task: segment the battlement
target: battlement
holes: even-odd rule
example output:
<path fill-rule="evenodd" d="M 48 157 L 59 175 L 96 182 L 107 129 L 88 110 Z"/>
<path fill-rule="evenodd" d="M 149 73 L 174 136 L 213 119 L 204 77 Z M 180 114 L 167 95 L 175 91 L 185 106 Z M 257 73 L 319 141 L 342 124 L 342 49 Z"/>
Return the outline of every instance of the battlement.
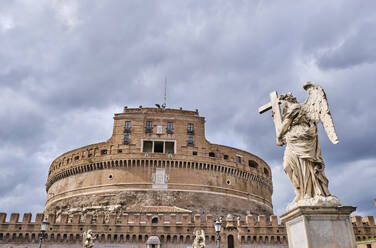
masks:
<path fill-rule="evenodd" d="M 365 240 L 371 238 L 376 238 L 376 230 L 375 221 L 373 216 L 368 216 L 364 217 L 358 216 L 352 216 L 351 219 L 353 226 L 354 233 L 356 240 L 356 241 L 360 241 Z"/>
<path fill-rule="evenodd" d="M 206 236 L 207 244 L 215 243 L 214 216 L 185 213 L 159 214 L 161 213 L 125 213 L 120 215 L 111 214 L 107 215 L 100 214 L 96 216 L 88 214 L 84 215 L 76 214 L 69 216 L 65 214 L 58 216 L 50 213 L 47 217 L 49 222 L 47 242 L 69 242 L 73 243 L 82 241 L 82 233 L 90 228 L 98 237 L 98 242 L 115 242 L 124 243 L 128 242 L 143 243 L 151 236 L 158 236 L 162 242 L 168 242 L 186 244 L 192 244 L 194 237 L 194 231 L 198 229 L 204 229 Z M 225 238 L 229 235 L 236 234 L 238 244 L 256 243 L 282 245 L 287 245 L 287 236 L 284 224 L 279 222 L 277 216 L 253 215 L 248 215 L 244 218 L 237 218 L 230 215 L 222 220 L 222 230 L 221 234 Z M 45 216 L 41 213 L 37 214 L 34 221 L 32 221 L 32 214 L 26 212 L 20 220 L 20 213 L 12 213 L 8 222 L 6 213 L 0 213 L 0 243 L 14 243 L 37 242 L 40 234 L 40 225 Z M 352 216 L 352 222 L 355 236 L 357 241 L 360 241 L 376 237 L 376 228 L 373 216 L 359 217 L 361 216 Z"/>
<path fill-rule="evenodd" d="M 192 244 L 194 237 L 194 231 L 198 229 L 203 229 L 207 237 L 207 243 L 215 243 L 214 216 L 210 215 L 202 216 L 198 214 L 189 214 L 185 213 L 171 214 L 145 213 L 126 213 L 121 215 L 84 215 L 77 214 L 70 216 L 63 214 L 59 216 L 52 214 L 48 215 L 49 226 L 47 233 L 48 235 L 47 242 L 55 242 L 59 241 L 74 242 L 79 242 L 84 231 L 91 229 L 98 237 L 98 242 L 146 242 L 147 238 L 151 236 L 158 236 L 162 242 L 166 242 Z M 257 242 L 275 244 L 287 244 L 287 238 L 284 226 L 278 222 L 277 216 L 266 216 L 262 215 L 258 216 L 249 215 L 244 218 L 236 218 L 230 215 L 222 221 L 223 230 L 221 234 L 227 237 L 227 234 L 237 232 L 238 242 L 245 243 Z M 0 213 L 0 243 L 8 243 L 37 242 L 41 223 L 44 218 L 44 214 L 37 214 L 34 223 L 30 213 L 25 213 L 20 221 L 20 214 L 16 213 L 11 214 L 9 221 L 6 221 L 7 213 Z"/>
<path fill-rule="evenodd" d="M 96 216 L 88 214 L 85 215 L 77 214 L 70 216 L 66 214 L 62 214 L 58 216 L 54 214 L 50 214 L 46 216 L 51 226 L 52 225 L 94 225 L 98 226 L 105 225 L 105 226 L 112 225 L 146 226 L 148 225 L 159 226 L 178 226 L 180 225 L 185 226 L 189 225 L 195 228 L 209 227 L 212 228 L 214 224 L 214 216 L 210 215 L 201 216 L 200 214 L 180 213 L 165 214 L 157 213 L 125 213 L 121 215 L 110 214 L 108 215 L 100 214 Z M 278 217 L 273 215 L 269 216 L 261 215 L 248 215 L 244 218 L 229 216 L 222 220 L 222 224 L 224 227 L 228 226 L 240 228 L 245 227 L 253 228 L 262 227 L 271 227 L 280 228 L 285 226 L 278 222 Z M 25 225 L 32 224 L 32 225 L 41 223 L 45 217 L 43 213 L 36 214 L 35 221 L 32 221 L 32 213 L 24 213 L 22 220 L 20 220 L 20 213 L 11 213 L 9 221 L 6 221 L 7 213 L 0 213 L 0 225 L 11 224 Z"/>

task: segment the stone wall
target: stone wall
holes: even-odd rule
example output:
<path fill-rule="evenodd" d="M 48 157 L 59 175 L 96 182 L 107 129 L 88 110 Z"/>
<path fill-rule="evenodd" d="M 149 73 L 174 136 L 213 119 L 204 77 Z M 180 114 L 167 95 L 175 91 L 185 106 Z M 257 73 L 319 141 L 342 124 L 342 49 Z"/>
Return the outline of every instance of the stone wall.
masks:
<path fill-rule="evenodd" d="M 96 247 L 144 247 L 149 236 L 159 236 L 163 247 L 187 247 L 192 244 L 194 237 L 194 231 L 199 228 L 205 230 L 207 247 L 215 247 L 214 217 L 210 215 L 205 216 L 189 214 L 152 214 L 130 213 L 118 216 L 114 215 L 107 216 L 103 215 L 95 217 L 90 215 L 82 216 L 78 214 L 71 217 L 63 214 L 59 218 L 51 213 L 48 217 L 49 222 L 47 243 L 49 247 L 80 247 L 82 240 L 82 233 L 91 228 L 97 236 Z M 253 247 L 287 247 L 287 238 L 284 224 L 279 223 L 276 216 L 269 217 L 249 215 L 239 219 L 229 216 L 224 219 L 222 225 L 222 247 L 227 247 L 229 234 L 233 236 L 236 247 L 248 248 Z M 0 213 L 0 247 L 35 247 L 39 241 L 39 234 L 40 224 L 44 217 L 43 214 L 37 214 L 33 222 L 31 214 L 24 214 L 22 221 L 19 214 L 15 213 L 11 214 L 9 221 L 6 221 L 6 213 Z M 355 235 L 357 242 L 376 237 L 376 228 L 373 216 L 364 217 L 354 216 L 352 220 Z"/>
<path fill-rule="evenodd" d="M 215 247 L 214 217 L 210 215 L 205 216 L 188 214 L 145 214 L 133 213 L 131 214 L 124 214 L 120 216 L 112 215 L 107 218 L 103 215 L 94 218 L 87 214 L 84 219 L 78 214 L 72 217 L 62 214 L 58 220 L 54 214 L 47 216 L 50 223 L 48 230 L 48 237 L 45 242 L 49 244 L 49 247 L 56 247 L 63 244 L 67 247 L 75 247 L 82 243 L 82 233 L 90 228 L 98 237 L 96 243 L 96 247 L 116 247 L 123 243 L 123 247 L 144 247 L 149 236 L 158 236 L 162 244 L 162 247 L 186 247 L 192 245 L 194 238 L 194 232 L 197 228 L 205 231 L 207 247 Z M 284 226 L 278 223 L 276 216 L 256 216 L 248 215 L 245 219 L 240 219 L 230 216 L 224 219 L 222 224 L 223 228 L 221 234 L 223 247 L 226 247 L 227 239 L 231 234 L 234 239 L 235 247 L 286 247 L 287 240 Z M 6 213 L 0 213 L 0 244 L 12 244 L 13 247 L 21 246 L 27 244 L 34 244 L 38 242 L 40 224 L 43 218 L 43 214 L 38 214 L 34 222 L 31 221 L 31 214 L 24 214 L 23 219 L 19 221 L 19 214 L 15 213 L 11 214 L 9 221 L 5 221 L 6 217 Z"/>
<path fill-rule="evenodd" d="M 363 218 L 360 216 L 353 216 L 352 219 L 353 227 L 356 241 L 361 241 L 372 238 L 376 238 L 376 230 L 375 221 L 373 216 L 367 216 Z"/>
<path fill-rule="evenodd" d="M 197 111 L 188 111 L 176 109 L 139 108 L 131 109 L 127 108 L 123 113 L 115 114 L 113 133 L 110 139 L 104 142 L 83 147 L 64 153 L 53 161 L 50 167 L 46 185 L 47 197 L 45 212 L 59 214 L 64 213 L 71 214 L 79 212 L 84 213 L 104 213 L 109 211 L 115 213 L 123 212 L 136 205 L 175 206 L 187 209 L 195 213 L 222 215 L 229 213 L 244 216 L 248 214 L 267 215 L 273 214 L 271 195 L 273 191 L 271 169 L 261 158 L 242 150 L 221 145 L 211 144 L 205 137 L 205 119 L 199 116 Z M 163 152 L 146 152 L 143 147 L 145 141 L 163 143 Z M 168 153 L 164 141 L 174 145 Z M 149 130 L 146 126 L 149 120 L 152 124 Z M 172 129 L 168 131 L 168 123 L 172 124 Z M 189 138 L 193 139 L 193 143 L 188 143 Z M 161 200 L 160 194 L 166 196 Z M 187 129 L 192 124 L 192 130 Z"/>

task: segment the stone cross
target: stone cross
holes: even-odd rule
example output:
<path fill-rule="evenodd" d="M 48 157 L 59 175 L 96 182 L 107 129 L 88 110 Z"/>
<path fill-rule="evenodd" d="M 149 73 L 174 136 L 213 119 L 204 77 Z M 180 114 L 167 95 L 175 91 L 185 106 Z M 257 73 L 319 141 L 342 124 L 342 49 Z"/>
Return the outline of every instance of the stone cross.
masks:
<path fill-rule="evenodd" d="M 279 98 L 277 93 L 278 92 L 274 91 L 270 93 L 270 102 L 260 107 L 258 111 L 261 114 L 271 109 L 272 109 L 272 116 L 275 127 L 277 140 L 278 138 L 278 130 L 282 129 L 281 128 L 282 122 L 282 116 L 279 104 L 280 104 Z"/>

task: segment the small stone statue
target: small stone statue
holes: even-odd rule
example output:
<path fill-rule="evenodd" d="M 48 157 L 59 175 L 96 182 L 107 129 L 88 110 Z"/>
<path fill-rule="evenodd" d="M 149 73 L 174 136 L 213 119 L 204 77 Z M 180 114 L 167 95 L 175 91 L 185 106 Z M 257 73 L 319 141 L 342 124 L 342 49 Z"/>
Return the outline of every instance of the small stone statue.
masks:
<path fill-rule="evenodd" d="M 331 195 L 328 188 L 328 180 L 325 175 L 324 171 L 325 165 L 321 155 L 321 149 L 319 145 L 317 125 L 320 121 L 332 143 L 337 144 L 338 140 L 329 108 L 325 92 L 320 86 L 312 82 L 308 82 L 303 87 L 308 93 L 308 97 L 303 104 L 298 103 L 295 97 L 290 93 L 278 97 L 276 92 L 271 92 L 271 103 L 260 108 L 258 112 L 263 113 L 272 107 L 273 113 L 273 119 L 275 124 L 277 140 L 277 145 L 281 146 L 286 145 L 283 161 L 283 167 L 294 187 L 296 198 L 291 202 L 287 208 L 288 211 L 299 206 L 337 206 L 341 204 L 337 197 Z M 279 103 L 283 108 L 283 115 L 280 110 Z"/>
<path fill-rule="evenodd" d="M 199 229 L 197 230 L 196 230 L 194 234 L 195 234 L 195 238 L 193 243 L 192 248 L 204 248 L 206 247 L 205 242 L 205 235 L 204 230 L 200 229 Z"/>
<path fill-rule="evenodd" d="M 87 230 L 89 231 L 83 233 L 83 248 L 93 248 L 94 246 L 94 241 L 96 238 L 96 237 L 93 233 L 91 229 Z"/>

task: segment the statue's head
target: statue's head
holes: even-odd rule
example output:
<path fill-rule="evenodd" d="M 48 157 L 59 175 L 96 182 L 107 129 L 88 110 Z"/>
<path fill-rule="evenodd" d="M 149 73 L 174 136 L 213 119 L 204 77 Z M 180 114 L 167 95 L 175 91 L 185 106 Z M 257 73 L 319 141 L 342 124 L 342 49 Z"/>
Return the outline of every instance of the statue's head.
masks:
<path fill-rule="evenodd" d="M 297 103 L 297 101 L 296 97 L 293 96 L 291 92 L 286 93 L 288 94 L 284 94 L 279 97 L 279 98 L 281 101 L 285 101 L 293 103 Z"/>
<path fill-rule="evenodd" d="M 306 82 L 303 86 L 303 87 L 306 91 L 307 90 L 311 88 L 317 87 L 316 83 L 312 82 L 313 81 L 310 81 Z"/>

